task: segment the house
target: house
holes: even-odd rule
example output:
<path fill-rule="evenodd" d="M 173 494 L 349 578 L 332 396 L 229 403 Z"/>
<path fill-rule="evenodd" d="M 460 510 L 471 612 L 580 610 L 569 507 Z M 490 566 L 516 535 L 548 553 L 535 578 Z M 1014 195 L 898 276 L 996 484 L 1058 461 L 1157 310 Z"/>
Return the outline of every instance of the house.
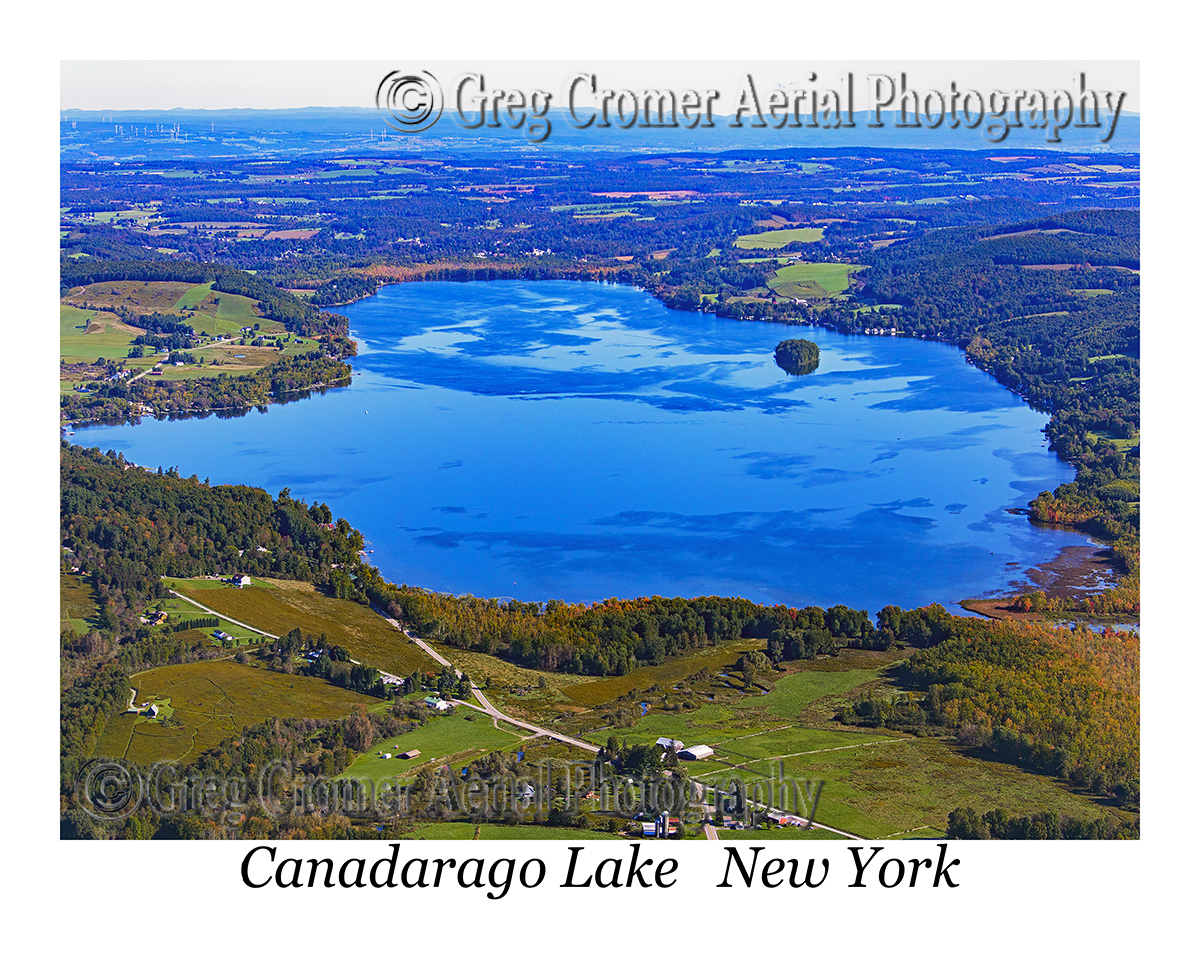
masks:
<path fill-rule="evenodd" d="M 661 737 L 656 740 L 656 744 L 665 750 L 672 749 L 677 753 L 684 748 L 684 742 L 667 737 Z"/>
<path fill-rule="evenodd" d="M 251 581 L 250 577 L 246 575 L 243 575 L 234 579 L 234 585 L 240 588 L 249 586 L 251 585 Z"/>
<path fill-rule="evenodd" d="M 424 704 L 431 709 L 441 712 L 448 710 L 452 706 L 449 702 L 433 696 L 424 698 Z"/>
<path fill-rule="evenodd" d="M 707 745 L 700 744 L 680 751 L 677 754 L 680 760 L 701 760 L 710 757 L 714 754 L 713 748 Z"/>
<path fill-rule="evenodd" d="M 151 718 L 156 718 L 158 714 L 159 710 L 157 705 L 152 704 L 148 709 L 146 715 Z"/>

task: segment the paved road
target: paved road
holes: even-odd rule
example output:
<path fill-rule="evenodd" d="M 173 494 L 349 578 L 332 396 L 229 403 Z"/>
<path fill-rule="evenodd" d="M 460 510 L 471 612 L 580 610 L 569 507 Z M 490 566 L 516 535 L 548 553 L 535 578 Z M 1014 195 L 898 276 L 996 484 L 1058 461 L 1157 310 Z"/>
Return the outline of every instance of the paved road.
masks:
<path fill-rule="evenodd" d="M 471 694 L 477 698 L 482 707 L 464 700 L 454 700 L 453 702 L 484 713 L 494 718 L 532 732 L 597 754 L 600 748 L 593 744 L 566 735 L 559 732 L 540 727 L 515 718 L 503 713 L 491 703 L 479 687 L 472 680 L 471 685 Z M 407 632 L 400 623 L 378 608 L 373 606 L 373 610 L 394 627 L 429 654 L 435 661 L 454 670 L 456 677 L 462 677 L 461 671 L 424 641 Z"/>

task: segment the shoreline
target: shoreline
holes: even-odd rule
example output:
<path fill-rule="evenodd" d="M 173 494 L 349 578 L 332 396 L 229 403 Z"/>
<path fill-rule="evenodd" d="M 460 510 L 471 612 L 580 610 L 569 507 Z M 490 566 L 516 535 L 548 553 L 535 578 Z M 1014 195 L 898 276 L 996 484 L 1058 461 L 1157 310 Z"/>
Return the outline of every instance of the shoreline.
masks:
<path fill-rule="evenodd" d="M 1025 575 L 1032 583 L 1011 581 L 1014 592 L 995 597 L 976 597 L 959 601 L 959 607 L 991 619 L 1036 622 L 1065 619 L 1096 623 L 1138 621 L 1138 616 L 1129 614 L 1101 615 L 1081 611 L 1067 612 L 1050 616 L 1043 612 L 1014 610 L 1011 605 L 1016 598 L 1041 590 L 1048 598 L 1078 602 L 1118 585 L 1122 577 L 1116 566 L 1112 548 L 1102 543 L 1094 542 L 1090 544 L 1065 547 L 1053 558 L 1026 570 Z"/>

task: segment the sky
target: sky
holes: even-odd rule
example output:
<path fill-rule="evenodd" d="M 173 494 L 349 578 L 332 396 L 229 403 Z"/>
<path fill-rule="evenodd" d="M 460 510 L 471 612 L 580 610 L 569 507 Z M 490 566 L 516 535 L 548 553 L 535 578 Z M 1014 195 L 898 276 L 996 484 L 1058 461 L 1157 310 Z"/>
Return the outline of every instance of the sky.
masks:
<path fill-rule="evenodd" d="M 577 58 L 572 60 L 438 60 L 410 59 L 345 61 L 257 60 L 206 61 L 186 60 L 64 60 L 61 65 L 60 108 L 89 110 L 278 108 L 358 106 L 371 108 L 380 80 L 392 70 L 429 70 L 446 89 L 455 79 L 469 73 L 481 73 L 489 89 L 550 91 L 558 102 L 565 84 L 577 73 L 595 74 L 599 89 L 717 89 L 723 105 L 735 102 L 744 77 L 750 74 L 759 90 L 797 83 L 805 86 L 815 72 L 817 88 L 833 88 L 847 71 L 864 88 L 868 74 L 885 74 L 898 84 L 903 73 L 910 89 L 949 91 L 952 81 L 961 90 L 997 91 L 1078 89 L 1080 72 L 1091 89 L 1126 92 L 1123 111 L 1140 112 L 1139 63 L 1135 60 L 1012 60 L 1008 61 L 763 59 L 759 60 L 622 60 Z"/>

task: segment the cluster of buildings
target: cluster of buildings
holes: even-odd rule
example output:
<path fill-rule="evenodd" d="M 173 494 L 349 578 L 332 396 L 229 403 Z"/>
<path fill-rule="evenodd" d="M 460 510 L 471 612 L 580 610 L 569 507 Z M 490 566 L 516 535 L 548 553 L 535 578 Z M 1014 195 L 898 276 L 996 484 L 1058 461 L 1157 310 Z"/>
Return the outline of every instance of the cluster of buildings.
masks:
<path fill-rule="evenodd" d="M 701 744 L 690 747 L 685 747 L 683 742 L 667 737 L 661 737 L 656 740 L 656 744 L 664 749 L 663 756 L 664 760 L 668 750 L 674 750 L 678 759 L 689 761 L 703 760 L 713 756 L 714 752 L 713 748 L 707 745 Z"/>

